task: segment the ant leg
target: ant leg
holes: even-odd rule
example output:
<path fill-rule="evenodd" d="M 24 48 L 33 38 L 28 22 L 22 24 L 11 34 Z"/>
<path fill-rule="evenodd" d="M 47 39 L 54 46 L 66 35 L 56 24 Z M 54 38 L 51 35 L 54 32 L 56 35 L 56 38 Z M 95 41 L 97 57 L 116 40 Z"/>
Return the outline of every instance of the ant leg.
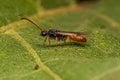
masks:
<path fill-rule="evenodd" d="M 73 45 L 72 40 L 69 36 L 69 38 L 70 44 Z"/>
<path fill-rule="evenodd" d="M 69 38 L 70 43 L 72 41 L 70 37 Z"/>
<path fill-rule="evenodd" d="M 64 43 L 66 43 L 66 39 L 62 41 L 64 41 Z"/>
<path fill-rule="evenodd" d="M 62 41 L 64 41 L 65 44 L 67 39 L 68 38 L 66 38 Z"/>
<path fill-rule="evenodd" d="M 47 37 L 45 37 L 43 45 L 45 45 L 45 43 L 47 39 Z"/>
<path fill-rule="evenodd" d="M 58 38 L 56 36 L 55 41 L 56 39 L 56 43 L 58 46 Z"/>
<path fill-rule="evenodd" d="M 50 37 L 48 35 L 48 41 L 50 46 Z"/>

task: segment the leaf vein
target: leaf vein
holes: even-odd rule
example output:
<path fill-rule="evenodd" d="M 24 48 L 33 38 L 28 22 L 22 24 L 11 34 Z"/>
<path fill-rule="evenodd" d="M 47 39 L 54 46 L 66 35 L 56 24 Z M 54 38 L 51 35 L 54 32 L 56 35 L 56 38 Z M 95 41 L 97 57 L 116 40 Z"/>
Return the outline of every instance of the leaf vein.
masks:
<path fill-rule="evenodd" d="M 32 54 L 32 56 L 35 60 L 36 62 L 43 71 L 44 71 L 56 80 L 63 80 L 59 77 L 61 76 L 59 76 L 55 73 L 48 67 L 45 65 L 44 64 L 41 60 L 41 59 L 37 54 L 35 50 L 31 47 L 29 43 L 24 40 L 17 32 L 13 30 L 8 30 L 10 31 L 5 32 L 5 34 L 9 35 L 15 39 L 19 41 L 22 46 L 25 47 L 30 54 L 31 56 Z"/>

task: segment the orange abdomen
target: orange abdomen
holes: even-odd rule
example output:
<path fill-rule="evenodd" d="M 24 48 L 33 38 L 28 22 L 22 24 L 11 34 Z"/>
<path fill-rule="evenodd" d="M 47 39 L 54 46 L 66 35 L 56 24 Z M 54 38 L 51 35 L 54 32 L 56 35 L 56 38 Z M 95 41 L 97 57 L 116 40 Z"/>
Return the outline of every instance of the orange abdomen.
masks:
<path fill-rule="evenodd" d="M 86 42 L 87 41 L 86 37 L 82 36 L 69 36 L 69 39 L 74 41 L 81 42 Z"/>

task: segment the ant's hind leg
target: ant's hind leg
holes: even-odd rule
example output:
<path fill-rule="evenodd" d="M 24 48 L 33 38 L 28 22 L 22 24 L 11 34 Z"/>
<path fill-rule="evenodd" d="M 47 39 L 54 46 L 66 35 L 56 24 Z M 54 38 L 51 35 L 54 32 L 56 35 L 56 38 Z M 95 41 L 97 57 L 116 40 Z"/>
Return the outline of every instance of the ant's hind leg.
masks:
<path fill-rule="evenodd" d="M 69 36 L 69 41 L 72 42 L 71 38 Z"/>
<path fill-rule="evenodd" d="M 69 37 L 70 44 L 73 45 L 75 43 L 73 43 L 71 38 Z"/>

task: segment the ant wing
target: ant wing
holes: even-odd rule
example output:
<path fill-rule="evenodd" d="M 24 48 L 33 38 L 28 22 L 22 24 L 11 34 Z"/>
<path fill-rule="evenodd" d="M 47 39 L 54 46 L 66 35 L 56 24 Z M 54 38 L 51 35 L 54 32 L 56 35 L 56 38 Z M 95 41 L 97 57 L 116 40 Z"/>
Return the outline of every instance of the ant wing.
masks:
<path fill-rule="evenodd" d="M 58 34 L 68 36 L 78 36 L 89 37 L 89 35 L 87 34 L 82 33 L 78 32 L 71 32 L 63 31 L 59 31 L 55 33 Z"/>
<path fill-rule="evenodd" d="M 55 33 L 57 34 L 67 36 L 68 36 L 77 35 L 69 32 L 58 31 L 58 32 Z"/>

